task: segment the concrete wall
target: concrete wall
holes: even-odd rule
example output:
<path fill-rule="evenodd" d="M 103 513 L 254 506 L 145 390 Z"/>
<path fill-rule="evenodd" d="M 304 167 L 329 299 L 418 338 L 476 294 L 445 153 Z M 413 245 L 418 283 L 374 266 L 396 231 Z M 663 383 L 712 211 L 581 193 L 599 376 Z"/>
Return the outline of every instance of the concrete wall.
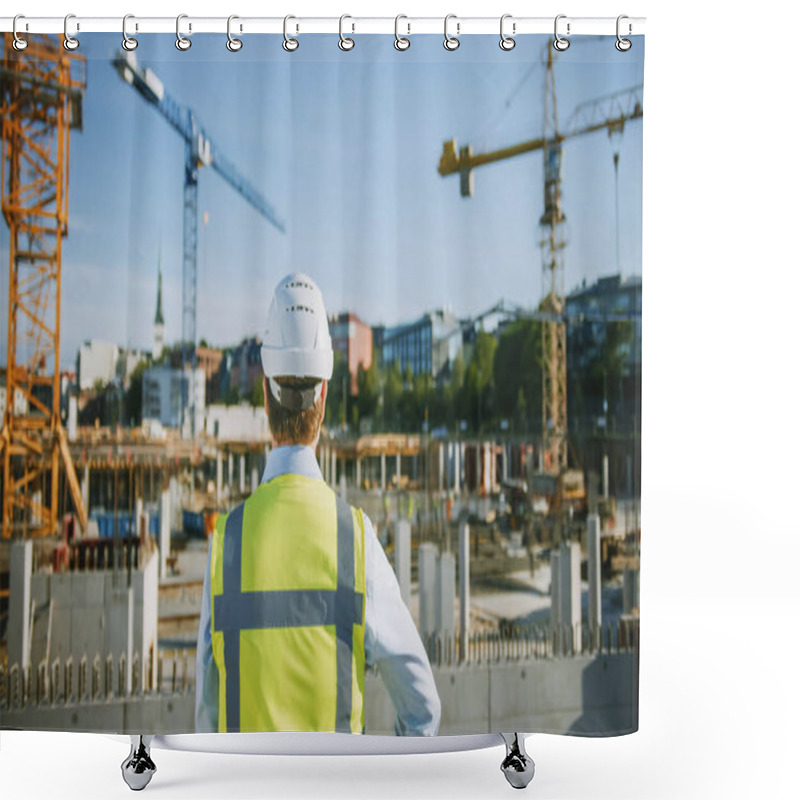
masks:
<path fill-rule="evenodd" d="M 630 733 L 638 729 L 638 657 L 635 651 L 564 659 L 527 660 L 511 663 L 434 668 L 434 677 L 442 705 L 441 735 L 518 731 L 598 736 Z M 79 705 L 72 703 L 8 710 L 3 708 L 2 727 L 57 731 L 186 733 L 194 731 L 194 692 L 190 687 L 186 692 L 113 699 Z M 366 675 L 365 722 L 366 732 L 372 734 L 393 734 L 395 714 L 391 700 L 378 674 L 371 671 Z"/>

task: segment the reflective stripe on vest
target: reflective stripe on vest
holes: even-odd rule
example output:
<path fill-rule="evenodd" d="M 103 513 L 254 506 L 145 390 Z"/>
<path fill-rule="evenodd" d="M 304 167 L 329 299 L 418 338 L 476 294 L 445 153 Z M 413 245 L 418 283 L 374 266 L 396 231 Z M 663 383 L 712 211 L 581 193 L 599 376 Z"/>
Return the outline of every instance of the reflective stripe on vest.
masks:
<path fill-rule="evenodd" d="M 225 522 L 222 561 L 222 594 L 213 593 L 213 630 L 224 636 L 224 678 L 220 687 L 225 696 L 225 731 L 236 732 L 241 730 L 241 696 L 242 666 L 240 662 L 241 632 L 329 626 L 335 628 L 336 656 L 336 690 L 335 731 L 353 732 L 353 693 L 354 629 L 359 625 L 361 639 L 356 653 L 357 685 L 361 691 L 356 710 L 363 712 L 363 649 L 364 593 L 357 588 L 363 585 L 363 547 L 360 548 L 360 574 L 357 582 L 353 514 L 349 505 L 334 495 L 336 502 L 336 589 L 278 589 L 259 591 L 242 591 L 244 503 L 232 511 Z M 267 676 L 264 690 L 281 691 L 280 683 L 283 676 Z M 329 487 L 316 481 L 313 490 L 332 493 Z M 298 476 L 281 476 L 302 481 Z M 263 677 L 250 675 L 248 679 L 254 680 Z M 309 660 L 308 653 L 297 656 Z M 291 537 L 292 530 L 284 533 Z"/>

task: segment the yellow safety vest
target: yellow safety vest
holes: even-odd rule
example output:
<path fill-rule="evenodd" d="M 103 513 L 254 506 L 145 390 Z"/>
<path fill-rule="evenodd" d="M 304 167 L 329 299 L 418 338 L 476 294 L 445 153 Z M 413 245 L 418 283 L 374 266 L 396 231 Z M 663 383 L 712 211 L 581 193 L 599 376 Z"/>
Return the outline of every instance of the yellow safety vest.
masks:
<path fill-rule="evenodd" d="M 213 654 L 219 673 L 219 728 L 220 732 L 310 731 L 363 733 L 365 656 L 364 646 L 365 584 L 364 522 L 361 510 L 350 508 L 324 481 L 286 473 L 263 484 L 241 505 L 217 521 L 211 543 L 211 625 Z"/>

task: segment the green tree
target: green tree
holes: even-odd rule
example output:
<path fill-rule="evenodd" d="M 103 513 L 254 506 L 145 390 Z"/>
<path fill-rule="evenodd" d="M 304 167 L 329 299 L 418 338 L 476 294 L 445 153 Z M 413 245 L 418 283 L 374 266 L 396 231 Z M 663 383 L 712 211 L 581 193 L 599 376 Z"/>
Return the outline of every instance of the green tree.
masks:
<path fill-rule="evenodd" d="M 138 363 L 130 375 L 129 387 L 125 395 L 125 419 L 130 426 L 135 427 L 141 425 L 142 419 L 143 389 L 143 377 L 144 373 L 150 366 L 149 362 L 143 360 Z"/>
<path fill-rule="evenodd" d="M 496 410 L 501 417 L 516 419 L 518 427 L 521 422 L 520 414 L 525 413 L 527 419 L 524 430 L 538 430 L 541 424 L 542 378 L 542 323 L 522 319 L 514 322 L 500 336 L 493 366 Z"/>

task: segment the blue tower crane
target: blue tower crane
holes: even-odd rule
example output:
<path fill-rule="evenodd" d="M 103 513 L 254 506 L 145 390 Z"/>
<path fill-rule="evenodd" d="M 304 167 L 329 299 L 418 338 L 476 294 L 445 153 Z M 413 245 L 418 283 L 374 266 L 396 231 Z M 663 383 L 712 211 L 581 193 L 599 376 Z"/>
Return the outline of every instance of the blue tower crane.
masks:
<path fill-rule="evenodd" d="M 182 287 L 183 291 L 182 326 L 182 370 L 191 363 L 190 388 L 188 394 L 188 409 L 181 402 L 181 431 L 185 430 L 185 413 L 189 413 L 189 428 L 193 439 L 195 434 L 195 407 L 194 370 L 196 366 L 196 280 L 197 273 L 198 181 L 200 167 L 210 166 L 249 204 L 281 232 L 285 232 L 284 225 L 271 205 L 248 181 L 223 154 L 206 132 L 192 110 L 180 104 L 166 92 L 164 85 L 152 69 L 139 67 L 134 51 L 120 50 L 113 63 L 120 77 L 138 91 L 143 98 L 155 107 L 185 142 Z"/>

